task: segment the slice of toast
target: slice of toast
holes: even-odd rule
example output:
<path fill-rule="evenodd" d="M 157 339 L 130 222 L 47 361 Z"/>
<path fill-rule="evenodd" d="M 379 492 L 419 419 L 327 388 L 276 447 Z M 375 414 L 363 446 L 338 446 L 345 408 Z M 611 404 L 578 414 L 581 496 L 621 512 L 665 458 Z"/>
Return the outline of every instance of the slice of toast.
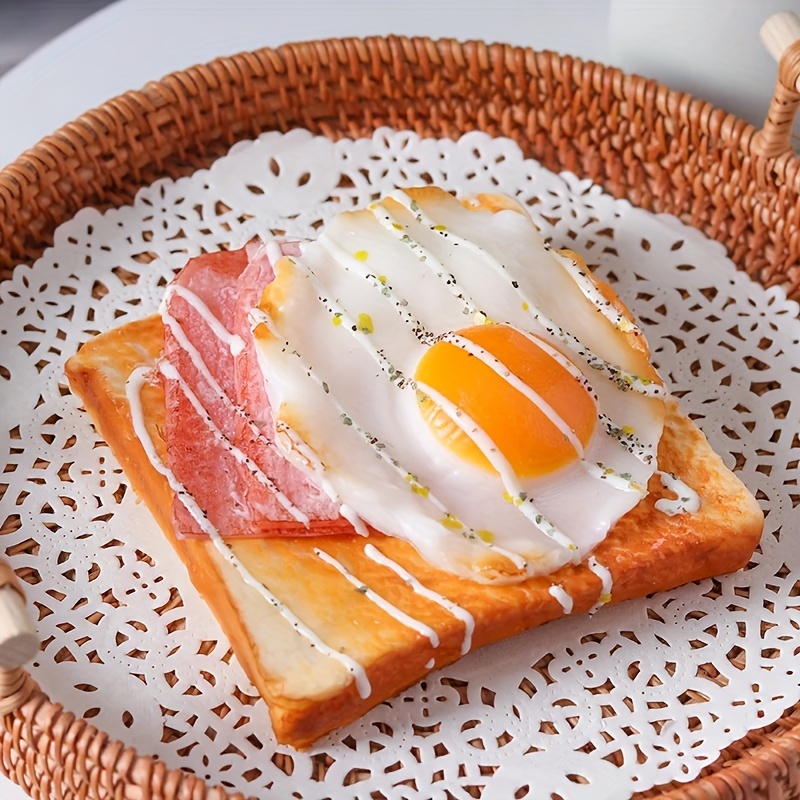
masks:
<path fill-rule="evenodd" d="M 761 535 L 764 517 L 754 498 L 711 449 L 701 431 L 668 400 L 667 418 L 658 453 L 659 469 L 676 475 L 700 494 L 699 511 L 669 516 L 654 508 L 657 499 L 674 497 L 654 475 L 647 497 L 617 523 L 587 561 L 512 585 L 482 585 L 456 576 L 425 561 L 407 542 L 381 535 L 229 540 L 226 545 L 260 585 L 246 582 L 220 547 L 207 538 L 178 539 L 172 525 L 173 491 L 166 477 L 154 467 L 134 428 L 134 415 L 143 423 L 157 453 L 163 458 L 164 398 L 158 380 L 143 385 L 140 408 L 130 408 L 125 381 L 141 365 L 154 367 L 161 351 L 163 330 L 160 318 L 151 317 L 105 333 L 85 345 L 66 365 L 70 383 L 123 467 L 134 490 L 143 498 L 186 566 L 192 582 L 214 612 L 252 682 L 268 703 L 275 734 L 280 742 L 303 748 L 333 729 L 350 722 L 434 669 L 455 661 L 468 650 L 506 638 L 566 614 L 588 612 L 604 602 L 616 603 L 707 577 L 735 571 L 746 564 Z M 610 597 L 604 575 L 614 581 Z M 313 636 L 298 634 L 300 626 Z"/>

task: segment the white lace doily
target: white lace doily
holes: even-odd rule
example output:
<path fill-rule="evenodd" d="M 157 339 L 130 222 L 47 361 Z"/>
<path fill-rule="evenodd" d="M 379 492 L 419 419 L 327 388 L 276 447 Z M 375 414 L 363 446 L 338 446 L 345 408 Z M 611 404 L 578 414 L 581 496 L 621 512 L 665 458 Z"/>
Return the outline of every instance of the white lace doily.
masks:
<path fill-rule="evenodd" d="M 21 267 L 0 288 L 0 382 L 2 386 L 3 518 L 19 519 L 19 529 L 0 537 L 0 550 L 26 579 L 44 648 L 32 672 L 51 697 L 142 752 L 258 798 L 591 798 L 618 798 L 665 782 L 691 779 L 729 743 L 776 718 L 800 698 L 795 652 L 800 645 L 797 464 L 800 452 L 799 308 L 778 289 L 765 290 L 734 269 L 721 247 L 674 219 L 641 211 L 570 175 L 555 175 L 523 157 L 514 142 L 471 133 L 455 143 L 382 130 L 369 140 L 333 142 L 299 131 L 239 144 L 209 169 L 177 181 L 163 180 L 140 192 L 134 205 L 102 214 L 86 208 L 56 232 L 55 245 L 31 268 Z M 431 181 L 458 192 L 498 191 L 519 197 L 554 243 L 583 252 L 643 320 L 660 369 L 728 464 L 735 467 L 768 512 L 763 543 L 747 571 L 551 624 L 466 657 L 301 754 L 275 744 L 264 704 L 257 696 L 179 562 L 144 508 L 126 488 L 124 475 L 65 385 L 64 362 L 89 336 L 155 310 L 166 283 L 191 254 L 243 244 L 255 234 L 306 237 L 337 210 L 366 204 L 380 192 Z"/>

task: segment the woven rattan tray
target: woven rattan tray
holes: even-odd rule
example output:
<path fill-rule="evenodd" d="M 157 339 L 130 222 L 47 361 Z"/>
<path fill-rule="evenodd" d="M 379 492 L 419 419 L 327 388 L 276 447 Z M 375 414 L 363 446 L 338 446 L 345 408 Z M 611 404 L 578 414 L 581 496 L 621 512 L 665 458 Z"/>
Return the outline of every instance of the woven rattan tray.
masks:
<path fill-rule="evenodd" d="M 528 156 L 555 170 L 569 170 L 646 209 L 675 214 L 725 245 L 737 265 L 766 286 L 782 284 L 791 298 L 800 299 L 800 160 L 792 154 L 789 137 L 800 75 L 800 41 L 784 50 L 770 118 L 762 132 L 709 104 L 640 77 L 565 56 L 500 45 L 391 37 L 319 41 L 245 53 L 180 72 L 111 100 L 49 136 L 0 173 L 0 275 L 7 278 L 16 263 L 33 262 L 53 240 L 54 229 L 86 205 L 103 209 L 131 202 L 137 190 L 163 176 L 178 177 L 207 166 L 236 142 L 264 131 L 301 127 L 333 138 L 367 136 L 380 125 L 416 131 L 419 135 L 456 138 L 471 129 L 512 138 Z M 36 797 L 224 800 L 225 791 L 206 787 L 200 779 L 141 756 L 65 710 L 44 694 L 22 669 L 0 669 L 0 770 Z M 691 785 L 673 785 L 646 794 L 666 798 L 797 797 L 800 790 L 800 707 L 793 708 L 776 723 L 734 744 Z M 18 585 L 10 569 L 0 567 L 0 587 Z"/>

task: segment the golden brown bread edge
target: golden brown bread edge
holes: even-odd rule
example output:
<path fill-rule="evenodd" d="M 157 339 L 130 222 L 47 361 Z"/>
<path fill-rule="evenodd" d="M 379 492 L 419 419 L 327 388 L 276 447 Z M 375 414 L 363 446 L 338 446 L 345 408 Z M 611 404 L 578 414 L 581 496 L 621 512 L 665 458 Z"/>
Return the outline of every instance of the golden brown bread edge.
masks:
<path fill-rule="evenodd" d="M 435 626 L 442 642 L 434 652 L 426 637 L 416 636 L 410 644 L 381 653 L 366 668 L 373 692 L 363 700 L 352 682 L 327 697 L 287 697 L 281 690 L 281 681 L 267 672 L 203 539 L 177 539 L 171 523 L 172 492 L 165 478 L 153 468 L 135 434 L 125 393 L 125 379 L 137 366 L 157 360 L 163 339 L 162 322 L 155 316 L 110 331 L 85 344 L 66 366 L 70 384 L 121 464 L 135 493 L 143 499 L 187 568 L 192 582 L 213 611 L 247 674 L 268 705 L 277 741 L 302 749 L 329 731 L 358 719 L 371 708 L 423 678 L 433 657 L 436 669 L 459 659 L 463 624 L 442 610 Z M 764 516 L 750 492 L 723 464 L 693 422 L 670 400 L 665 429 L 659 448 L 659 469 L 674 473 L 701 494 L 700 512 L 669 517 L 654 508 L 654 502 L 666 494 L 657 475 L 651 479 L 649 495 L 615 525 L 593 554 L 613 574 L 613 603 L 672 588 L 684 583 L 735 571 L 746 565 L 759 540 Z M 557 582 L 573 597 L 575 615 L 594 607 L 601 592 L 600 579 L 583 564 L 565 567 L 550 576 L 532 578 L 513 586 L 485 586 L 451 575 L 425 562 L 407 543 L 377 534 L 370 536 L 388 556 L 402 562 L 420 582 L 469 610 L 475 620 L 473 649 L 511 636 L 562 616 L 563 608 L 547 591 Z M 158 387 L 148 385 L 141 395 L 149 432 L 162 453 L 163 395 Z M 361 536 L 323 537 L 328 549 L 366 563 Z M 277 540 L 274 546 L 302 558 L 321 537 Z M 375 564 L 361 563 L 367 571 Z"/>

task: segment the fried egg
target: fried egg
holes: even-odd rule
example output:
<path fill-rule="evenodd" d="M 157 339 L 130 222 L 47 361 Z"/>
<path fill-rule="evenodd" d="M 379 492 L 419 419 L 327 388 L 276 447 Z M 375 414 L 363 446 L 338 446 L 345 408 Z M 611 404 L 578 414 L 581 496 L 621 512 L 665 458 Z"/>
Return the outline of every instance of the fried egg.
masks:
<path fill-rule="evenodd" d="M 441 189 L 400 189 L 365 209 L 337 215 L 297 257 L 283 257 L 277 244 L 265 245 L 276 272 L 252 316 L 257 352 L 275 418 L 275 437 L 287 457 L 310 474 L 363 534 L 370 528 L 407 540 L 431 563 L 480 583 L 510 583 L 582 560 L 597 546 L 617 520 L 641 500 L 653 472 L 664 419 L 666 390 L 649 360 L 645 337 L 610 288 L 596 282 L 578 256 L 548 247 L 528 214 L 514 202 L 491 194 L 462 203 Z"/>

